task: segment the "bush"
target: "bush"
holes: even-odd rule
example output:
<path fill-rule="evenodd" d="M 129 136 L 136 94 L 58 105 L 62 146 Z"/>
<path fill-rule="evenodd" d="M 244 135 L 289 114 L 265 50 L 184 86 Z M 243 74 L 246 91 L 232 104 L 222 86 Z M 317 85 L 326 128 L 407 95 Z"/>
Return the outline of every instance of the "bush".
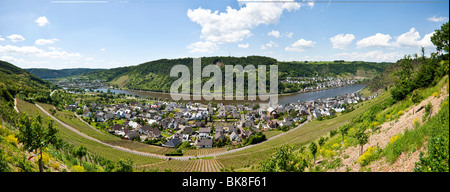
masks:
<path fill-rule="evenodd" d="M 359 158 L 357 162 L 362 166 L 366 166 L 367 165 L 371 162 L 379 158 L 381 154 L 381 149 L 377 147 L 373 146 L 374 147 L 369 147 Z"/>
<path fill-rule="evenodd" d="M 12 135 L 8 135 L 5 139 L 6 141 L 12 145 L 14 145 L 16 148 L 18 144 L 18 137 L 17 139 L 14 135 L 10 134 Z"/>
<path fill-rule="evenodd" d="M 183 156 L 183 152 L 181 148 L 179 148 L 169 153 L 166 153 L 165 156 Z"/>
<path fill-rule="evenodd" d="M 243 141 L 243 144 L 244 146 L 258 143 L 266 140 L 266 135 L 261 132 L 257 132 L 256 134 L 251 136 Z"/>
<path fill-rule="evenodd" d="M 83 168 L 81 165 L 75 165 L 74 167 L 73 165 L 71 169 L 75 172 L 85 172 L 84 166 Z"/>

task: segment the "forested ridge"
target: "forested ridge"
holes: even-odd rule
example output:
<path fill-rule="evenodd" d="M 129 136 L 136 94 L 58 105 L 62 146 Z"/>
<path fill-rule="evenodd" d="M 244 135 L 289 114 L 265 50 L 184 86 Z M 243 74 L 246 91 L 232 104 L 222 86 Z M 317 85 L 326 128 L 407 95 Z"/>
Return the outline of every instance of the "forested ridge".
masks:
<path fill-rule="evenodd" d="M 30 68 L 26 69 L 23 69 L 43 79 L 47 79 L 62 78 L 71 76 L 75 76 L 80 74 L 92 71 L 105 70 L 103 69 L 97 69 L 81 68 L 61 69 L 55 69 L 37 68 Z"/>
<path fill-rule="evenodd" d="M 316 62 L 280 62 L 273 58 L 260 56 L 236 57 L 218 57 L 201 57 L 201 64 L 202 68 L 211 64 L 219 66 L 222 70 L 222 78 L 225 78 L 225 65 L 241 65 L 244 67 L 248 65 L 254 65 L 257 70 L 257 65 L 278 65 L 278 69 L 279 81 L 286 79 L 286 77 L 313 77 L 317 76 L 324 77 L 334 77 L 338 76 L 345 77 L 349 75 L 357 76 L 358 71 L 371 75 L 364 77 L 374 76 L 383 72 L 385 68 L 392 63 L 381 63 L 357 61 L 349 62 L 342 61 Z M 162 59 L 148 62 L 135 66 L 124 67 L 98 71 L 89 72 L 81 74 L 92 79 L 99 78 L 108 82 L 115 87 L 139 90 L 162 92 L 169 92 L 171 84 L 179 78 L 169 76 L 171 68 L 177 64 L 188 66 L 192 78 L 192 72 L 193 58 L 180 58 L 178 59 Z M 284 85 L 279 82 L 279 93 L 285 93 Z M 202 83 L 206 82 L 208 78 L 203 78 Z M 269 71 L 269 67 L 266 67 L 267 71 Z"/>

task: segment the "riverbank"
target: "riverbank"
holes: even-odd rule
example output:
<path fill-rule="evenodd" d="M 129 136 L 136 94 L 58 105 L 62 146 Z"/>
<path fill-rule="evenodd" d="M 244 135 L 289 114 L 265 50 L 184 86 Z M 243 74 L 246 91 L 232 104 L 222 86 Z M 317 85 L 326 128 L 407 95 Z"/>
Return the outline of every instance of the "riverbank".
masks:
<path fill-rule="evenodd" d="M 319 99 L 323 98 L 334 97 L 340 95 L 350 94 L 360 90 L 367 86 L 366 84 L 354 84 L 333 88 L 327 88 L 305 92 L 288 93 L 284 94 L 278 94 L 278 100 L 280 104 L 295 103 L 299 100 L 304 101 Z M 94 91 L 101 91 L 106 92 L 109 90 L 117 95 L 122 93 L 126 95 L 138 96 L 144 98 L 148 97 L 158 99 L 167 99 L 172 100 L 171 94 L 167 93 L 148 91 L 135 90 L 127 89 L 103 88 L 98 89 L 94 89 Z M 211 100 L 205 100 L 202 96 L 202 100 L 189 100 L 192 102 L 207 104 L 212 101 L 213 102 L 218 102 L 226 104 L 233 104 L 256 103 L 268 103 L 268 100 L 262 100 L 258 97 L 256 97 L 256 100 L 250 100 L 246 97 L 242 100 L 235 100 L 238 98 L 234 95 L 232 100 L 224 100 L 226 99 L 218 100 L 213 99 Z M 313 93 L 321 93 L 317 95 Z M 188 96 L 192 99 L 191 95 Z M 336 89 L 338 91 L 332 91 Z"/>

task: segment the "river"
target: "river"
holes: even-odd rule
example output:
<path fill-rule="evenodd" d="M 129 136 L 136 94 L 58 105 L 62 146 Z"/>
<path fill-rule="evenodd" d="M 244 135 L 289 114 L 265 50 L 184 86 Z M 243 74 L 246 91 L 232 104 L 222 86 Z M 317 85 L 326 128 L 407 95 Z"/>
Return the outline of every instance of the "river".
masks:
<path fill-rule="evenodd" d="M 341 95 L 350 94 L 355 92 L 366 87 L 366 84 L 352 84 L 354 85 L 349 85 L 341 87 L 310 92 L 304 93 L 300 93 L 289 95 L 283 95 L 278 97 L 278 104 L 285 104 L 312 100 L 321 99 L 338 96 Z M 162 93 L 145 91 L 131 90 L 110 89 L 111 92 L 118 94 L 123 93 L 126 95 L 130 95 L 134 96 L 137 95 L 144 98 L 147 97 L 160 98 L 164 99 L 168 98 L 171 99 L 170 93 Z M 223 100 L 215 102 L 221 102 L 225 104 L 233 104 L 254 103 L 266 103 L 269 101 L 254 100 L 256 101 L 240 100 Z M 106 93 L 108 89 L 106 88 L 94 89 L 94 91 L 102 91 Z M 204 103 L 206 104 L 210 101 L 204 100 L 199 101 L 192 101 L 195 102 Z"/>

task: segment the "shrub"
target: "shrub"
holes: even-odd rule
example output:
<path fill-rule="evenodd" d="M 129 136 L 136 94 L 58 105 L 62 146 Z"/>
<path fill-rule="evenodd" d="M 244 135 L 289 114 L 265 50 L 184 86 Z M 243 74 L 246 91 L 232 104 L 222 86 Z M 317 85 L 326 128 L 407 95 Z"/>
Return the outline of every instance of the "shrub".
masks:
<path fill-rule="evenodd" d="M 439 92 L 436 91 L 432 93 L 432 96 L 439 98 L 440 96 Z"/>
<path fill-rule="evenodd" d="M 362 166 L 366 166 L 367 165 L 372 161 L 377 160 L 381 153 L 381 149 L 377 147 L 373 146 L 374 147 L 369 147 L 359 158 L 357 162 Z"/>
<path fill-rule="evenodd" d="M 397 141 L 400 137 L 400 135 L 398 134 L 396 135 L 391 138 L 390 137 L 390 142 L 388 143 L 394 144 L 396 140 Z"/>
<path fill-rule="evenodd" d="M 7 142 L 17 147 L 18 143 L 18 137 L 17 139 L 14 135 L 10 134 L 12 135 L 8 135 L 5 139 Z"/>
<path fill-rule="evenodd" d="M 340 148 L 340 144 L 339 143 L 335 143 L 330 147 L 334 150 L 338 150 Z"/>
<path fill-rule="evenodd" d="M 419 126 L 420 124 L 420 122 L 418 118 L 415 118 L 413 122 L 413 125 L 415 128 Z"/>
<path fill-rule="evenodd" d="M 53 169 L 58 170 L 60 165 L 58 162 L 54 161 L 49 165 L 53 168 Z"/>
<path fill-rule="evenodd" d="M 81 165 L 74 165 L 76 166 L 72 166 L 72 170 L 75 172 L 85 172 L 84 166 L 83 168 Z"/>

